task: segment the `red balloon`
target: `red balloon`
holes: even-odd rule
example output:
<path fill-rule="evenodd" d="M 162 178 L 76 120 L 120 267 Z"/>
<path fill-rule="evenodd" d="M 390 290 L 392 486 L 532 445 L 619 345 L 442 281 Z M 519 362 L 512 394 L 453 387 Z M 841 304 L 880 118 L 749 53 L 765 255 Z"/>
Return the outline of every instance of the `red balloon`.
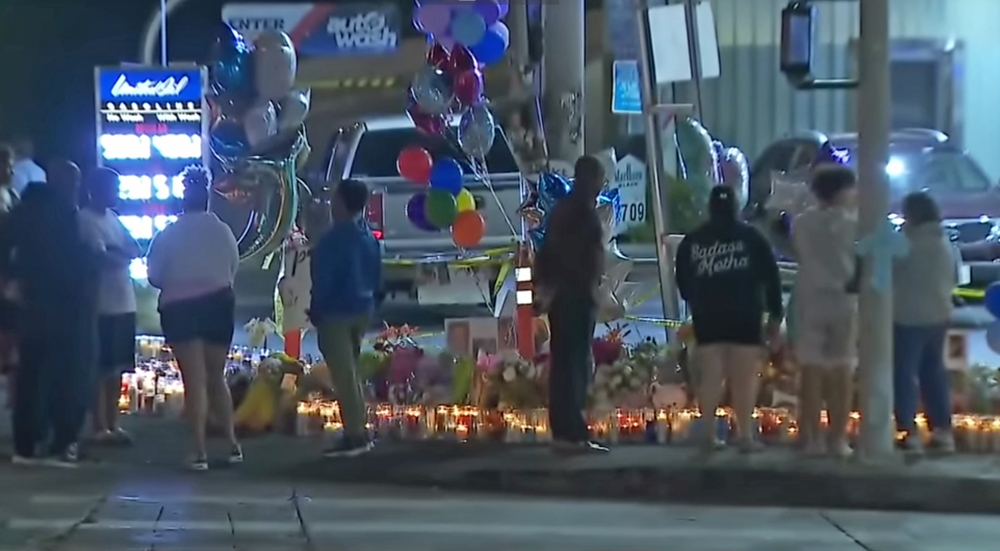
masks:
<path fill-rule="evenodd" d="M 483 87 L 483 77 L 481 72 L 476 69 L 472 69 L 460 73 L 455 76 L 453 84 L 453 89 L 455 97 L 458 102 L 460 107 L 467 107 L 478 103 L 482 95 Z"/>
<path fill-rule="evenodd" d="M 477 60 L 470 50 L 464 45 L 457 44 L 451 52 L 447 66 L 444 70 L 450 74 L 455 75 L 477 68 Z"/>
<path fill-rule="evenodd" d="M 446 49 L 439 43 L 435 43 L 430 49 L 427 54 L 426 61 L 429 65 L 442 70 L 446 70 L 450 61 L 450 55 Z"/>
<path fill-rule="evenodd" d="M 429 152 L 424 148 L 417 146 L 410 146 L 403 149 L 400 153 L 397 159 L 397 169 L 399 174 L 406 179 L 419 184 L 424 184 L 428 183 L 433 160 Z"/>

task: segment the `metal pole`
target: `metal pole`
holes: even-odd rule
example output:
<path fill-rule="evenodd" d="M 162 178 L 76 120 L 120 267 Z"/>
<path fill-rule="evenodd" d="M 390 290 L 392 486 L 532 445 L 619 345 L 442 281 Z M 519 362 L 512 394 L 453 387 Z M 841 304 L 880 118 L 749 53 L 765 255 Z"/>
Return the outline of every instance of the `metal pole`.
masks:
<path fill-rule="evenodd" d="M 663 193 L 661 181 L 661 156 L 659 146 L 659 131 L 657 119 L 652 57 L 649 39 L 649 21 L 647 7 L 640 1 L 636 18 L 638 35 L 639 55 L 638 63 L 640 91 L 643 108 L 647 165 L 652 195 L 652 211 L 656 236 L 656 252 L 661 295 L 665 318 L 672 320 L 679 319 L 679 298 L 675 289 L 673 252 L 667 249 L 666 238 L 669 226 L 667 213 L 664 208 Z M 667 340 L 671 331 L 667 328 Z"/>
<path fill-rule="evenodd" d="M 889 33 L 889 0 L 861 0 L 860 5 L 860 33 L 858 57 L 860 85 L 857 106 L 859 137 L 858 159 L 859 191 L 859 236 L 871 235 L 887 222 L 889 199 L 889 189 L 885 170 L 888 160 L 890 126 Z M 870 262 L 866 260 L 863 267 L 864 275 L 860 298 L 860 354 L 859 379 L 861 410 L 860 443 L 861 458 L 869 460 L 881 460 L 893 456 L 893 435 L 891 413 L 893 402 L 892 369 L 892 287 L 878 291 L 872 287 Z"/>
<path fill-rule="evenodd" d="M 157 47 L 157 37 L 161 34 L 160 32 L 163 19 L 176 11 L 181 5 L 185 4 L 188 0 L 167 0 L 164 2 L 161 0 L 147 21 L 143 30 L 142 39 L 139 52 L 139 58 L 141 63 L 147 65 L 151 65 L 155 64 Z M 164 32 L 162 36 L 166 36 Z"/>
<path fill-rule="evenodd" d="M 703 121 L 702 100 L 702 70 L 697 10 L 700 0 L 686 0 L 685 19 L 687 31 L 687 40 L 694 95 L 692 102 L 694 106 L 694 114 L 699 121 Z"/>
<path fill-rule="evenodd" d="M 167 42 L 167 0 L 160 0 L 160 54 L 161 66 L 166 67 L 168 63 Z"/>
<path fill-rule="evenodd" d="M 546 2 L 543 7 L 546 30 L 543 37 L 544 45 L 543 73 L 545 108 L 545 130 L 551 158 L 571 163 L 584 154 L 583 125 L 584 121 L 584 97 L 583 92 L 585 60 L 585 11 L 584 0 L 561 0 L 556 2 Z"/>

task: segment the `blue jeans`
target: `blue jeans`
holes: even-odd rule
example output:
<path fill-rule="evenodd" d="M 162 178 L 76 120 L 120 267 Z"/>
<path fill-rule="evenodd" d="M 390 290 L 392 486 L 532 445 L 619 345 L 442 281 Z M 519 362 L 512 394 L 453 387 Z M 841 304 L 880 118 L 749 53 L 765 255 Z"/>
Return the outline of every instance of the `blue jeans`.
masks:
<path fill-rule="evenodd" d="M 897 430 L 912 431 L 915 427 L 914 419 L 918 408 L 918 388 L 931 429 L 951 430 L 952 425 L 951 418 L 950 389 L 943 357 L 944 346 L 947 329 L 946 325 L 927 325 L 911 326 L 896 324 L 894 328 L 894 372 L 895 414 Z"/>

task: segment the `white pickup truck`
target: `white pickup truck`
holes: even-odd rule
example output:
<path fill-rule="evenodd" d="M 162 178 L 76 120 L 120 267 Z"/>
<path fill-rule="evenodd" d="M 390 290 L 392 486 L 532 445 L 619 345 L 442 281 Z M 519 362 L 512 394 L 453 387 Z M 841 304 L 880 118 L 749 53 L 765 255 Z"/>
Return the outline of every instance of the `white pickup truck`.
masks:
<path fill-rule="evenodd" d="M 521 200 L 522 178 L 508 141 L 499 126 L 494 144 L 486 160 L 489 179 L 496 194 L 496 199 L 487 185 L 474 176 L 464 157 L 456 152 L 440 138 L 432 138 L 418 132 L 407 116 L 395 116 L 366 119 L 338 131 L 327 154 L 326 175 L 327 184 L 331 189 L 341 180 L 351 178 L 366 182 L 373 193 L 367 211 L 367 218 L 384 248 L 384 286 L 388 302 L 436 305 L 469 305 L 486 303 L 499 269 L 497 262 L 478 263 L 475 272 L 455 267 L 455 261 L 472 258 L 513 245 L 517 239 L 509 226 L 520 232 L 521 225 L 517 212 Z M 415 227 L 406 216 L 405 208 L 412 195 L 426 188 L 405 180 L 397 174 L 396 160 L 401 150 L 412 145 L 424 146 L 434 157 L 447 156 L 456 158 L 466 169 L 466 188 L 475 196 L 477 209 L 486 219 L 486 234 L 478 248 L 463 253 L 456 248 L 448 231 L 428 232 Z"/>

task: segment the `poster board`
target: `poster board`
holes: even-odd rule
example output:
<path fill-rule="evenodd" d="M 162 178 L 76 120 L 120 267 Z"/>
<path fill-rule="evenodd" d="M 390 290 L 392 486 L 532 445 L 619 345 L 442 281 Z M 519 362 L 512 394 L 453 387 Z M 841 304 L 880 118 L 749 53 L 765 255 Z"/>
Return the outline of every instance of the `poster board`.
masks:
<path fill-rule="evenodd" d="M 445 338 L 447 351 L 456 357 L 467 357 L 476 358 L 481 351 L 488 354 L 496 354 L 502 352 L 516 350 L 516 344 L 513 317 L 503 316 L 498 318 L 490 317 L 445 319 Z"/>

